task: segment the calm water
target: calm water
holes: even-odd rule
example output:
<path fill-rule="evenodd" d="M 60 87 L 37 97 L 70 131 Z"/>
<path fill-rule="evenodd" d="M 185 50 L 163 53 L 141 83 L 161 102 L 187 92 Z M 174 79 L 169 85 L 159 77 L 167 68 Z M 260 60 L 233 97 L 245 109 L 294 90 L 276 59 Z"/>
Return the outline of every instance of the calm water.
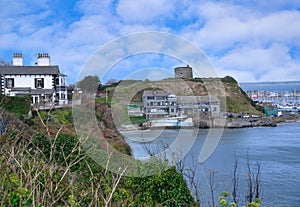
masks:
<path fill-rule="evenodd" d="M 200 165 L 197 161 L 202 145 L 208 130 L 200 130 L 195 143 L 190 151 L 185 158 L 186 165 L 191 166 L 197 170 L 197 176 L 206 192 L 208 188 L 205 188 L 208 171 L 215 170 L 216 198 L 223 190 L 231 191 L 231 177 L 233 169 L 235 156 L 239 162 L 240 196 L 241 201 L 245 199 L 243 187 L 245 187 L 246 176 L 245 161 L 248 154 L 250 160 L 254 165 L 257 161 L 261 166 L 262 193 L 261 196 L 263 200 L 263 206 L 272 207 L 276 206 L 293 207 L 300 206 L 300 122 L 295 123 L 284 124 L 274 128 L 259 128 L 237 129 L 225 129 L 219 144 L 214 152 L 211 156 L 204 164 Z M 149 144 L 157 150 L 161 145 L 161 141 L 168 144 L 172 143 L 178 132 L 177 130 L 166 130 L 160 137 Z M 127 142 L 131 145 L 135 157 L 144 157 L 148 154 L 140 143 L 128 139 Z M 209 195 L 204 195 L 204 199 L 208 199 Z"/>

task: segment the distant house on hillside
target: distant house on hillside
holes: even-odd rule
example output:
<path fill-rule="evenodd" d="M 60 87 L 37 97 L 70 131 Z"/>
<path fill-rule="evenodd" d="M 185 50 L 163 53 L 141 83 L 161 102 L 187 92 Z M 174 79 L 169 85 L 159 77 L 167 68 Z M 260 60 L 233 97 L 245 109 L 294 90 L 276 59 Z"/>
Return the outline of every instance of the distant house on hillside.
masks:
<path fill-rule="evenodd" d="M 50 65 L 50 56 L 47 54 L 38 54 L 36 66 L 23 66 L 23 58 L 22 54 L 18 53 L 13 55 L 13 66 L 0 66 L 0 78 L 1 82 L 0 89 L 1 93 L 8 96 L 20 96 L 31 95 L 32 99 L 32 104 L 38 104 L 55 103 L 56 105 L 60 105 L 67 104 L 67 96 L 66 75 L 60 73 L 58 65 L 54 66 Z"/>

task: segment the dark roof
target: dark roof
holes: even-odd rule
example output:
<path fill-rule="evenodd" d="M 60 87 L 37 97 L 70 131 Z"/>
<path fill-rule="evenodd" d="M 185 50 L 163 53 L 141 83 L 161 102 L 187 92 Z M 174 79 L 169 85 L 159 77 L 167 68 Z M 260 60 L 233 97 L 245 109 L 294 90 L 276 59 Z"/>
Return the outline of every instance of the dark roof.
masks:
<path fill-rule="evenodd" d="M 143 96 L 151 97 L 152 95 L 152 97 L 157 96 L 167 96 L 170 94 L 166 91 L 162 90 L 154 90 L 156 91 L 150 90 L 152 91 L 147 90 L 143 92 Z"/>
<path fill-rule="evenodd" d="M 0 74 L 9 75 L 58 75 L 60 74 L 58 66 L 0 66 Z"/>

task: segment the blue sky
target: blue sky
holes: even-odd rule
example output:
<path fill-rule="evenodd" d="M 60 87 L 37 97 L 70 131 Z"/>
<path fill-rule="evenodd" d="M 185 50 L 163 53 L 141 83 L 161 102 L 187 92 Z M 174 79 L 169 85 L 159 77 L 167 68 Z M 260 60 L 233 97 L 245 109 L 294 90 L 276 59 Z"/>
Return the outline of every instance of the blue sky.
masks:
<path fill-rule="evenodd" d="M 242 0 L 213 1 L 191 0 L 117 0 L 113 1 L 101 0 L 21 0 L 0 0 L 0 59 L 11 62 L 13 52 L 23 52 L 24 65 L 33 65 L 36 60 L 37 53 L 49 53 L 51 57 L 51 63 L 60 66 L 60 70 L 68 76 L 69 83 L 75 82 L 78 74 L 90 57 L 104 44 L 122 36 L 147 31 L 161 31 L 181 36 L 202 50 L 213 64 L 219 76 L 231 75 L 240 82 L 263 81 L 281 81 L 300 80 L 300 0 L 254 0 L 250 1 Z M 111 72 L 104 78 L 103 82 L 109 78 L 122 79 L 129 73 L 142 68 L 165 68 L 172 71 L 173 67 L 181 63 L 168 57 L 164 57 L 155 54 L 140 58 L 139 56 L 125 59 L 116 66 L 119 72 Z"/>

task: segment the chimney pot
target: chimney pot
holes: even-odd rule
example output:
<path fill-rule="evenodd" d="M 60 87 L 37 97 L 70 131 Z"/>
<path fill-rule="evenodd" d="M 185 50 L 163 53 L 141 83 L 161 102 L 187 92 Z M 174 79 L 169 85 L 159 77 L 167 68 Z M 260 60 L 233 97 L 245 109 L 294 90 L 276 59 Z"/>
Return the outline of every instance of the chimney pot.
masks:
<path fill-rule="evenodd" d="M 23 66 L 23 60 L 22 53 L 14 53 L 13 56 L 13 66 Z"/>
<path fill-rule="evenodd" d="M 50 66 L 50 55 L 49 57 L 48 53 L 38 53 L 37 64 L 37 66 Z"/>

